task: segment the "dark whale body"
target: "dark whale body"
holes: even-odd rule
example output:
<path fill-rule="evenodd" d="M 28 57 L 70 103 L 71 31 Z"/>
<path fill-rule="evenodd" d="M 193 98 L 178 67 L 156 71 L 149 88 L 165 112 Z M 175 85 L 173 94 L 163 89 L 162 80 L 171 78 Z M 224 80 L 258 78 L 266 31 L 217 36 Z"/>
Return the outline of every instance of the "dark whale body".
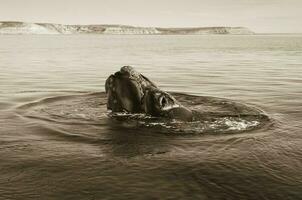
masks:
<path fill-rule="evenodd" d="M 113 112 L 140 113 L 145 113 L 145 114 L 157 117 L 165 117 L 174 119 L 178 119 L 187 121 L 191 121 L 193 117 L 192 111 L 182 105 L 170 94 L 166 92 L 161 90 L 151 81 L 146 77 L 139 73 L 129 66 L 123 66 L 121 70 L 112 75 L 110 75 L 106 81 L 105 86 L 106 91 L 107 95 L 107 108 Z"/>

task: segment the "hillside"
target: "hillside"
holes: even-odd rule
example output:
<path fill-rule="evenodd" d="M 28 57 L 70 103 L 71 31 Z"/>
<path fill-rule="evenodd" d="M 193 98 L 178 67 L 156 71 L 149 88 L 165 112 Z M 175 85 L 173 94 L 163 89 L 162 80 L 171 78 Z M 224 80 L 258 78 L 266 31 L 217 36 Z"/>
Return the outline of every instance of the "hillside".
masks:
<path fill-rule="evenodd" d="M 185 28 L 169 28 L 147 27 L 140 27 L 121 25 L 68 25 L 45 23 L 37 23 L 15 22 L 0 22 L 0 34 L 116 34 L 123 35 L 121 34 L 130 35 L 140 34 L 143 35 L 195 35 L 218 34 L 255 34 L 247 28 L 243 27 L 207 27 Z"/>

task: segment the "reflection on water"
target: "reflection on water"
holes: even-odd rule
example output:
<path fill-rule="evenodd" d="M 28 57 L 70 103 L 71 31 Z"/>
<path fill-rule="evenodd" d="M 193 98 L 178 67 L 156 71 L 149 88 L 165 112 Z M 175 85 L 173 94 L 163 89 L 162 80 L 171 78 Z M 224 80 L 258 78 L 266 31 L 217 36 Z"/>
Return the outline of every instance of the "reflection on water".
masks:
<path fill-rule="evenodd" d="M 0 47 L 0 199 L 182 199 L 186 198 L 199 199 L 300 199 L 302 189 L 302 161 L 301 144 L 302 112 L 301 107 L 302 59 L 302 39 L 301 35 L 289 36 L 139 36 L 29 36 L 0 36 Z M 229 134 L 164 134 L 166 129 L 139 128 L 130 124 L 112 120 L 105 116 L 104 102 L 86 94 L 90 92 L 103 92 L 105 79 L 124 65 L 132 65 L 165 90 L 205 96 L 221 97 L 235 100 L 251 107 L 257 107 L 265 111 L 273 121 L 273 125 L 250 132 L 235 133 L 232 129 Z M 74 106 L 84 102 L 81 96 L 87 97 L 84 106 Z M 49 97 L 53 97 L 53 107 L 49 108 Z M 32 113 L 20 113 L 20 107 Z M 39 101 L 47 98 L 47 102 Z M 221 123 L 228 124 L 228 120 Z"/>

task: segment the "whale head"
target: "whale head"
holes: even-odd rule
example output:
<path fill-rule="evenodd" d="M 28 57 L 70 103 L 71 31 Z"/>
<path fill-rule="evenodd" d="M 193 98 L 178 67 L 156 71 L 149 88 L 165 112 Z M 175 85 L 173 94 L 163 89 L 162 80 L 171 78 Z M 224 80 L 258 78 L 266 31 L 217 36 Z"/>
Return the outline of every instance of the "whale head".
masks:
<path fill-rule="evenodd" d="M 144 113 L 152 116 L 159 117 L 166 117 L 178 119 L 191 120 L 192 118 L 192 112 L 188 109 L 183 106 L 170 94 L 164 91 L 159 89 L 156 85 L 147 78 L 133 69 L 133 68 L 129 66 L 121 67 L 121 70 L 112 75 L 110 75 L 106 81 L 105 86 L 106 91 L 107 95 L 107 108 L 113 112 L 141 113 Z"/>

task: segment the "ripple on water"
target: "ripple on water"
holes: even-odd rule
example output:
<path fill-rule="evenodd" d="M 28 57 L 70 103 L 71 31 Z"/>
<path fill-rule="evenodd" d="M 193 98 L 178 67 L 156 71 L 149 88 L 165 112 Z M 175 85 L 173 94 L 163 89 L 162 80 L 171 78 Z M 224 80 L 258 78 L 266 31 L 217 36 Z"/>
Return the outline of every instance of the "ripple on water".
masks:
<path fill-rule="evenodd" d="M 112 113 L 108 113 L 106 107 L 106 93 L 93 93 L 77 95 L 61 96 L 48 98 L 26 104 L 18 108 L 18 113 L 26 118 L 35 119 L 44 122 L 51 123 L 51 125 L 56 126 L 65 131 L 70 132 L 78 131 L 84 128 L 84 134 L 94 133 L 96 129 L 107 127 L 110 128 L 114 123 L 114 127 L 123 128 L 141 129 L 141 131 L 151 131 L 163 133 L 198 134 L 236 133 L 253 130 L 264 126 L 269 123 L 269 118 L 259 109 L 229 100 L 220 98 L 200 96 L 196 96 L 178 93 L 172 93 L 179 102 L 193 110 L 195 120 L 191 122 L 184 122 L 176 120 L 157 118 L 140 114 Z"/>

